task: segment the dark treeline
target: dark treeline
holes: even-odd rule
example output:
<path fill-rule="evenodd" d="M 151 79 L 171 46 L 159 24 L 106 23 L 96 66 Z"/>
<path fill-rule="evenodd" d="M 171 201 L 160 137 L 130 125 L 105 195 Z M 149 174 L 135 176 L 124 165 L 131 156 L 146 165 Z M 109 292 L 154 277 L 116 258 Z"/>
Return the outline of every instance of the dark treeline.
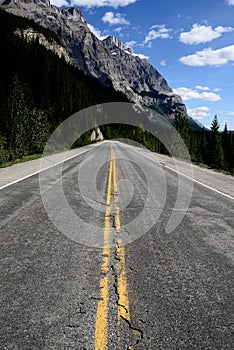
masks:
<path fill-rule="evenodd" d="M 226 124 L 224 130 L 220 130 L 220 127 L 217 116 L 215 116 L 212 122 L 209 130 L 205 130 L 204 128 L 199 131 L 195 131 L 190 128 L 188 119 L 179 113 L 176 113 L 174 124 L 177 130 L 182 137 L 189 151 L 192 161 L 199 164 L 204 164 L 214 169 L 218 169 L 226 171 L 229 173 L 234 175 L 234 133 L 227 130 L 227 126 Z"/>
<path fill-rule="evenodd" d="M 103 87 L 98 81 L 87 76 L 41 45 L 37 40 L 30 42 L 15 34 L 16 29 L 23 29 L 30 28 L 44 35 L 49 42 L 60 42 L 55 33 L 38 25 L 30 20 L 12 15 L 0 10 L 0 48 L 1 52 L 0 61 L 0 163 L 4 163 L 30 154 L 42 152 L 46 139 L 58 124 L 69 116 L 78 111 L 95 104 L 116 101 L 127 101 L 126 97 L 122 94 Z"/>
<path fill-rule="evenodd" d="M 189 152 L 192 162 L 206 165 L 211 168 L 219 170 L 223 170 L 233 175 L 234 175 L 234 132 L 228 132 L 226 124 L 223 131 L 220 130 L 217 116 L 215 116 L 211 125 L 211 130 L 202 129 L 202 128 L 194 130 L 191 126 L 191 124 L 187 117 L 182 115 L 181 112 L 177 112 L 173 122 L 174 126 L 182 138 Z M 102 127 L 102 131 L 106 139 L 119 138 L 130 139 L 138 142 L 151 150 L 162 154 L 169 155 L 168 151 L 160 141 L 154 136 L 140 127 L 139 128 L 126 125 L 108 125 Z M 175 146 L 173 147 L 179 147 L 180 143 L 176 142 L 173 138 L 176 135 L 172 135 L 171 141 Z M 180 154 L 179 150 L 177 148 L 178 154 Z M 184 157 L 182 153 L 180 157 Z"/>

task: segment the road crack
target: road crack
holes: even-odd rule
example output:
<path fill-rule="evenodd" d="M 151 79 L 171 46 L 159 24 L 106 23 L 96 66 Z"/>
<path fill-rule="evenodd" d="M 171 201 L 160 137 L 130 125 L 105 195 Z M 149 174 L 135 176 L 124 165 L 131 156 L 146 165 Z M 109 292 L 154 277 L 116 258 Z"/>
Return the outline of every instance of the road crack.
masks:
<path fill-rule="evenodd" d="M 119 250 L 121 248 L 119 243 L 117 243 L 116 246 L 115 254 L 114 258 L 116 263 L 110 266 L 113 272 L 114 278 L 114 285 L 113 283 L 115 293 L 116 295 L 116 303 L 119 310 L 123 309 L 119 313 L 120 320 L 124 323 L 120 328 L 124 327 L 124 324 L 127 326 L 129 337 L 129 339 L 131 346 L 128 346 L 128 349 L 134 349 L 134 346 L 139 344 L 144 337 L 144 332 L 138 327 L 134 326 L 130 319 L 129 308 L 129 306 L 122 303 L 121 300 L 121 295 L 120 295 L 118 283 L 119 283 L 119 278 L 125 267 L 123 264 Z M 142 319 L 138 321 L 145 323 Z M 122 301 L 124 300 L 123 298 Z"/>
<path fill-rule="evenodd" d="M 134 345 L 138 345 L 140 342 L 140 341 L 144 339 L 144 333 L 140 328 L 136 327 L 133 326 L 131 322 L 132 321 L 130 321 L 121 315 L 121 319 L 128 325 L 130 331 L 133 332 L 134 339 L 135 343 Z"/>

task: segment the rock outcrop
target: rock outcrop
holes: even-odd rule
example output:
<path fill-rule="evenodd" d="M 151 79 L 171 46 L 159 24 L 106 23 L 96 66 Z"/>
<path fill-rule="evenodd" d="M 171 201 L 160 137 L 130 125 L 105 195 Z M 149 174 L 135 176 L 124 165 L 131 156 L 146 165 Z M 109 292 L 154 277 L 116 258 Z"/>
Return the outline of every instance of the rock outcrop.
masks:
<path fill-rule="evenodd" d="M 28 42 L 32 42 L 33 41 L 38 40 L 39 44 L 45 47 L 46 49 L 51 51 L 61 58 L 63 57 L 68 64 L 70 62 L 70 58 L 66 50 L 63 46 L 59 45 L 53 40 L 49 41 L 42 33 L 36 31 L 31 28 L 28 28 L 24 30 L 17 29 L 15 32 L 15 35 L 22 37 Z"/>
<path fill-rule="evenodd" d="M 103 135 L 99 127 L 98 127 L 94 130 L 93 130 L 90 138 L 91 142 L 103 141 L 104 139 Z"/>

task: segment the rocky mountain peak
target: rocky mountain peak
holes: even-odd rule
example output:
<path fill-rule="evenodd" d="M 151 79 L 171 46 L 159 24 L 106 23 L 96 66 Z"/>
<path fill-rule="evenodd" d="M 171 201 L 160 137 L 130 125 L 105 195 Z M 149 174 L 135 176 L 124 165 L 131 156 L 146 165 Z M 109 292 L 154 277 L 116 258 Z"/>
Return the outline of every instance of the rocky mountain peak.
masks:
<path fill-rule="evenodd" d="M 166 81 L 156 69 L 145 59 L 141 59 L 132 53 L 132 49 L 123 44 L 122 41 L 113 36 L 110 36 L 103 40 L 99 40 L 90 30 L 87 23 L 80 10 L 74 7 L 64 8 L 59 8 L 50 4 L 49 0 L 0 0 L 1 8 L 16 15 L 29 18 L 43 26 L 53 31 L 57 34 L 69 57 L 71 63 L 86 74 L 96 78 L 104 85 L 114 89 L 123 93 L 128 97 L 130 101 L 148 106 L 152 106 L 160 113 L 170 118 L 174 118 L 176 109 L 186 113 L 186 108 L 179 96 L 174 94 L 172 90 L 168 85 Z"/>
<path fill-rule="evenodd" d="M 1 1 L 1 5 L 5 5 L 16 4 L 20 2 L 25 4 L 29 4 L 42 5 L 50 6 L 50 1 L 48 0 L 3 0 L 5 1 Z"/>
<path fill-rule="evenodd" d="M 103 43 L 108 46 L 111 47 L 115 46 L 122 50 L 123 50 L 124 46 L 123 42 L 115 37 L 113 36 L 108 36 L 107 38 L 103 40 Z"/>
<path fill-rule="evenodd" d="M 87 23 L 85 19 L 82 14 L 81 10 L 77 8 L 71 7 L 67 7 L 69 8 L 63 8 L 60 10 L 61 14 L 62 14 L 68 18 L 71 17 L 73 20 L 76 19 L 81 22 L 83 23 Z"/>
<path fill-rule="evenodd" d="M 124 45 L 124 47 L 123 48 L 126 53 L 133 55 L 134 53 L 132 48 L 128 46 Z"/>

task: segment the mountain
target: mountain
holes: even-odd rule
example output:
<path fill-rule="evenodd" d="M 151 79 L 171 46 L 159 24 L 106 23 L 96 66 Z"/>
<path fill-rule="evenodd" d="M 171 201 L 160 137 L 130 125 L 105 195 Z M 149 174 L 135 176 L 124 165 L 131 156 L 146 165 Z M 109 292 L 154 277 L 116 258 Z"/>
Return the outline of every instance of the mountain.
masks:
<path fill-rule="evenodd" d="M 140 104 L 152 107 L 161 114 L 173 120 L 175 110 L 181 110 L 183 114 L 187 114 L 186 108 L 179 96 L 173 93 L 172 89 L 168 85 L 166 81 L 160 74 L 147 60 L 134 55 L 130 48 L 126 47 L 123 43 L 114 37 L 110 36 L 104 40 L 100 40 L 91 32 L 87 23 L 80 10 L 76 8 L 58 8 L 50 4 L 49 0 L 0 0 L 1 8 L 16 15 L 29 18 L 43 26 L 50 29 L 56 33 L 60 39 L 62 44 L 65 48 L 71 62 L 75 66 L 86 74 L 98 79 L 104 86 L 112 88 L 125 94 L 130 101 Z"/>
<path fill-rule="evenodd" d="M 195 131 L 200 131 L 204 129 L 206 131 L 210 130 L 207 128 L 201 123 L 197 120 L 190 117 L 189 116 L 189 120 L 191 128 Z"/>

